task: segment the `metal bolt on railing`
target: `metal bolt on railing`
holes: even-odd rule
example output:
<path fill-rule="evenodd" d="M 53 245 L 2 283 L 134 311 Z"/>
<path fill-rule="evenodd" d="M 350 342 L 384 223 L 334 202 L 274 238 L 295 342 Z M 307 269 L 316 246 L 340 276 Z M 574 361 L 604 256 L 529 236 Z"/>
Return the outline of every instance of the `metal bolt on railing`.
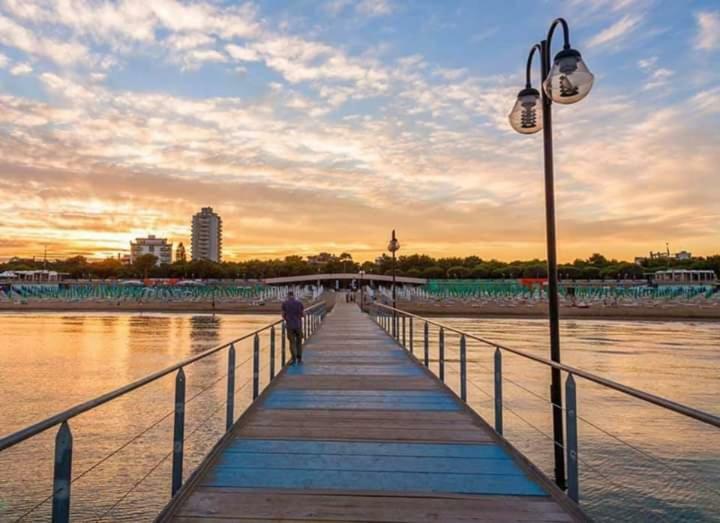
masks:
<path fill-rule="evenodd" d="M 441 327 L 439 333 L 438 341 L 439 363 L 439 372 L 438 376 L 440 380 L 444 383 L 445 379 L 445 349 L 444 328 Z"/>
<path fill-rule="evenodd" d="M 275 327 L 273 326 L 270 330 L 270 380 L 272 381 L 275 376 L 275 347 L 276 343 L 275 334 Z"/>
<path fill-rule="evenodd" d="M 406 338 L 406 318 L 403 314 L 402 319 L 402 346 L 407 349 Z"/>
<path fill-rule="evenodd" d="M 426 368 L 429 367 L 429 325 L 427 321 L 424 324 L 424 364 Z"/>
<path fill-rule="evenodd" d="M 259 363 L 260 341 L 259 336 L 256 334 L 254 338 L 253 349 L 253 401 L 257 398 L 259 394 Z"/>
<path fill-rule="evenodd" d="M 231 428 L 234 422 L 234 407 L 235 385 L 235 367 L 236 353 L 234 345 L 232 343 L 228 351 L 228 366 L 227 383 L 226 406 L 226 431 L 230 431 Z"/>
<path fill-rule="evenodd" d="M 185 395 L 186 383 L 185 374 L 182 367 L 177 371 L 175 386 L 175 405 L 172 462 L 172 478 L 171 495 L 174 496 L 182 485 L 183 469 L 183 463 L 185 403 Z"/>
<path fill-rule="evenodd" d="M 413 323 L 413 319 L 411 316 L 409 319 L 409 350 L 412 355 L 414 352 L 414 342 Z"/>
<path fill-rule="evenodd" d="M 566 452 L 568 496 L 576 502 L 579 502 L 579 483 L 578 460 L 577 410 L 576 391 L 576 385 L 572 374 L 568 374 L 565 385 L 566 401 Z"/>
<path fill-rule="evenodd" d="M 502 354 L 499 348 L 496 348 L 494 355 L 494 399 L 495 421 L 495 429 L 499 434 L 503 434 L 503 407 L 502 384 Z"/>
<path fill-rule="evenodd" d="M 68 423 L 63 421 L 56 435 L 55 444 L 55 452 L 52 507 L 52 522 L 66 523 L 70 521 L 70 502 L 72 457 L 73 437 Z"/>
<path fill-rule="evenodd" d="M 467 366 L 466 343 L 466 339 L 464 335 L 460 339 L 460 393 L 461 399 L 465 402 L 467 402 Z"/>

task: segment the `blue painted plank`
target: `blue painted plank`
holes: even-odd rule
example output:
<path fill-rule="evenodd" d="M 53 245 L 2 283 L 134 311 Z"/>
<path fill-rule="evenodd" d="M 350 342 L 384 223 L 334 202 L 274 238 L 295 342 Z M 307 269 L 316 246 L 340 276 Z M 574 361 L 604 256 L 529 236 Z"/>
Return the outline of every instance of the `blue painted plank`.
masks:
<path fill-rule="evenodd" d="M 202 482 L 202 486 L 217 487 L 343 490 L 357 490 L 399 492 L 441 492 L 446 493 L 542 496 L 546 495 L 539 486 L 522 476 L 450 474 L 390 472 L 329 471 L 274 469 L 234 469 L 213 469 Z"/>
<path fill-rule="evenodd" d="M 523 472 L 512 460 L 500 459 L 401 456 L 365 455 L 332 455 L 277 453 L 260 453 L 256 454 L 238 453 L 223 453 L 217 465 L 217 469 L 241 469 L 248 468 L 312 470 L 412 472 L 496 475 L 511 475 L 524 476 Z"/>
<path fill-rule="evenodd" d="M 498 444 L 456 444 L 434 443 L 348 441 L 312 440 L 280 440 L 236 439 L 231 441 L 225 452 L 269 453 L 276 452 L 282 453 L 359 455 L 412 456 L 474 458 L 483 458 L 512 459 Z"/>
<path fill-rule="evenodd" d="M 280 398 L 284 399 L 297 398 L 311 398 L 331 397 L 329 398 L 341 397 L 370 399 L 379 398 L 384 398 L 393 400 L 397 399 L 414 398 L 419 400 L 424 399 L 454 399 L 451 394 L 442 389 L 430 390 L 345 390 L 323 389 L 280 389 L 269 392 L 268 398 Z"/>

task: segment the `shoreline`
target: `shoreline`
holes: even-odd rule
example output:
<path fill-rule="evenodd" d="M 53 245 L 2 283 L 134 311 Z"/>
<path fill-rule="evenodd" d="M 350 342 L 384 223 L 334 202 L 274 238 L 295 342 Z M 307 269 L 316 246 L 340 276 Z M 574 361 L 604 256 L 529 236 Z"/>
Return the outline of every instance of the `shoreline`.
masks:
<path fill-rule="evenodd" d="M 122 302 L 117 304 L 96 302 L 40 302 L 16 303 L 0 302 L 0 312 L 83 312 L 106 313 L 123 312 L 138 313 L 263 314 L 280 314 L 280 302 L 262 304 L 230 303 L 216 303 L 214 308 L 210 302 L 178 302 L 174 303 L 162 302 Z M 680 304 L 649 306 L 596 305 L 586 308 L 560 306 L 560 320 L 594 319 L 607 320 L 686 321 L 720 321 L 720 306 L 705 307 Z M 474 305 L 455 303 L 448 304 L 407 302 L 399 301 L 398 308 L 420 316 L 435 317 L 502 318 L 535 319 L 547 319 L 547 305 L 543 303 L 523 304 L 508 306 L 493 304 Z M 333 298 L 325 300 L 330 307 L 334 302 Z"/>

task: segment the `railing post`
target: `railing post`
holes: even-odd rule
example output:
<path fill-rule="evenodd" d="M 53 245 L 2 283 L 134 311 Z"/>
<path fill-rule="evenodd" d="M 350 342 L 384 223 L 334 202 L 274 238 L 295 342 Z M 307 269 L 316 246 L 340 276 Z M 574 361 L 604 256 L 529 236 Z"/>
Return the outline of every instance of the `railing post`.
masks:
<path fill-rule="evenodd" d="M 185 407 L 185 388 L 186 382 L 184 370 L 180 368 L 176 376 L 175 389 L 175 406 L 174 425 L 173 448 L 172 471 L 172 486 L 171 493 L 173 497 L 182 486 L 183 468 L 184 427 Z"/>
<path fill-rule="evenodd" d="M 286 362 L 286 325 L 284 320 L 281 325 L 281 355 L 282 367 L 284 367 Z"/>
<path fill-rule="evenodd" d="M 462 335 L 460 339 L 460 385 L 461 399 L 465 402 L 467 402 L 467 369 L 466 346 L 466 340 L 465 335 Z"/>
<path fill-rule="evenodd" d="M 226 431 L 230 430 L 234 422 L 234 418 L 235 374 L 235 364 L 236 354 L 234 344 L 231 344 L 228 353 L 228 374 L 227 387 L 226 410 Z"/>
<path fill-rule="evenodd" d="M 413 322 L 413 317 L 409 317 L 409 349 L 411 354 L 415 353 L 414 352 L 414 343 Z"/>
<path fill-rule="evenodd" d="M 566 380 L 565 386 L 566 404 L 566 454 L 568 489 L 568 496 L 577 503 L 579 500 L 579 483 L 578 460 L 577 408 L 576 387 L 573 375 L 569 374 Z"/>
<path fill-rule="evenodd" d="M 403 348 L 407 348 L 406 339 L 406 318 L 404 314 L 402 317 L 402 344 Z"/>
<path fill-rule="evenodd" d="M 444 328 L 441 327 L 439 333 L 439 376 L 440 380 L 444 383 L 445 373 L 445 357 Z"/>
<path fill-rule="evenodd" d="M 259 363 L 260 341 L 259 336 L 257 333 L 254 338 L 253 347 L 253 401 L 257 398 L 259 394 Z"/>
<path fill-rule="evenodd" d="M 73 438 L 67 421 L 63 421 L 56 435 L 55 442 L 54 472 L 53 485 L 52 508 L 52 523 L 66 523 L 70 521 L 71 467 L 72 469 L 72 456 Z"/>
<path fill-rule="evenodd" d="M 271 382 L 274 379 L 275 375 L 275 328 L 273 325 L 270 330 L 270 378 Z"/>
<path fill-rule="evenodd" d="M 424 365 L 429 368 L 429 325 L 427 321 L 424 324 Z"/>
<path fill-rule="evenodd" d="M 495 429 L 499 434 L 503 434 L 503 409 L 502 386 L 502 354 L 499 348 L 496 348 L 494 355 L 494 393 Z"/>

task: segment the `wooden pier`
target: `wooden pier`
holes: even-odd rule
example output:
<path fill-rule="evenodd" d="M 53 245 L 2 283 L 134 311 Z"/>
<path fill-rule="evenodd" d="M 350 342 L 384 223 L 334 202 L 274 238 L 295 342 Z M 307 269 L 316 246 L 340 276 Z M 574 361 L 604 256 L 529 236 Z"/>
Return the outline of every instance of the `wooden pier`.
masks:
<path fill-rule="evenodd" d="M 247 411 L 170 504 L 159 520 L 179 522 L 275 521 L 370 522 L 563 522 L 587 520 L 576 505 L 535 469 L 453 393 L 353 304 L 339 303 L 304 348 L 304 364 L 285 369 Z"/>

